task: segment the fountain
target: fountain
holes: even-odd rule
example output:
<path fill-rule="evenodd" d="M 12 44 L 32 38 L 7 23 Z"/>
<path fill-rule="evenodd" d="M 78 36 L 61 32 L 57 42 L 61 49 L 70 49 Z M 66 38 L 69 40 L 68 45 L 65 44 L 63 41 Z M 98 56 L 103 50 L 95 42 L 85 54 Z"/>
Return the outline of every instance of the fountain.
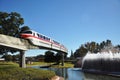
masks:
<path fill-rule="evenodd" d="M 97 72 L 95 73 L 99 72 L 97 73 L 101 72 L 99 73 L 112 74 L 120 74 L 120 53 L 118 52 L 119 53 L 114 53 L 110 51 L 108 52 L 104 52 L 92 53 L 88 52 L 87 55 L 83 58 L 82 65 L 82 70 L 84 71 L 86 71 Z"/>

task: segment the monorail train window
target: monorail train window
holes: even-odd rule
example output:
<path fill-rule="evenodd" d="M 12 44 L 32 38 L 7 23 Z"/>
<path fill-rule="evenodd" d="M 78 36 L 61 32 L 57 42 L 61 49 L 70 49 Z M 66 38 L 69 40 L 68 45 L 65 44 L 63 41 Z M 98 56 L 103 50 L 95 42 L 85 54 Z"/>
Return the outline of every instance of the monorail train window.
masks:
<path fill-rule="evenodd" d="M 45 36 L 43 36 L 43 39 L 45 39 Z"/>
<path fill-rule="evenodd" d="M 44 36 L 40 35 L 40 39 L 41 38 Z"/>
<path fill-rule="evenodd" d="M 38 37 L 41 37 L 39 36 L 41 35 L 37 34 Z"/>
<path fill-rule="evenodd" d="M 26 31 L 22 33 L 32 34 L 32 32 L 30 31 Z"/>
<path fill-rule="evenodd" d="M 38 34 L 38 37 L 41 38 L 42 38 L 42 35 Z"/>
<path fill-rule="evenodd" d="M 35 33 L 33 33 L 33 36 L 35 36 Z"/>
<path fill-rule="evenodd" d="M 50 41 L 50 38 L 47 39 Z"/>
<path fill-rule="evenodd" d="M 50 40 L 50 38 L 46 37 L 46 40 Z"/>
<path fill-rule="evenodd" d="M 47 37 L 45 37 L 45 40 L 47 40 Z"/>

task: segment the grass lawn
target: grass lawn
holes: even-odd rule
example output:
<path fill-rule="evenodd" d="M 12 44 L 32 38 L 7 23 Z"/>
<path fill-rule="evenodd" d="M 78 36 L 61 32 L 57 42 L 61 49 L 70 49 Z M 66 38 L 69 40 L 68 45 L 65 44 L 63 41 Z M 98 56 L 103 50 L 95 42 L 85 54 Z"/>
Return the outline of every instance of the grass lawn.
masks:
<path fill-rule="evenodd" d="M 27 66 L 31 66 L 38 65 L 38 66 L 43 65 L 49 65 L 51 63 L 41 62 L 34 62 L 31 64 L 27 64 Z"/>
<path fill-rule="evenodd" d="M 0 80 L 50 80 L 54 75 L 55 77 L 55 73 L 51 71 L 43 70 L 36 69 L 30 68 L 20 68 L 18 64 L 11 62 L 0 62 Z"/>
<path fill-rule="evenodd" d="M 65 62 L 63 67 L 62 65 L 61 67 L 61 64 L 57 65 L 54 65 L 50 67 L 59 68 L 73 68 L 74 65 L 69 62 Z M 27 64 L 27 66 L 35 66 L 33 65 L 44 66 L 53 64 L 55 63 L 51 63 L 41 62 L 33 62 L 33 64 Z"/>

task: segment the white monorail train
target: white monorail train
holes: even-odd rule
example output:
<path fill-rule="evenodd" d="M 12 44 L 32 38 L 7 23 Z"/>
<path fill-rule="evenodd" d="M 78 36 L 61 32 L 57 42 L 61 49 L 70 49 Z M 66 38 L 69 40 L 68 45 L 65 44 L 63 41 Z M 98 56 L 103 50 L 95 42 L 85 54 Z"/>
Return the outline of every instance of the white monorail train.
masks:
<path fill-rule="evenodd" d="M 51 39 L 51 38 L 48 37 L 39 33 L 32 30 L 27 30 L 23 32 L 19 35 L 23 38 L 26 39 L 28 39 L 33 45 L 40 46 L 41 46 L 54 49 L 57 50 L 59 50 L 67 53 L 67 48 L 63 45 L 56 41 Z"/>

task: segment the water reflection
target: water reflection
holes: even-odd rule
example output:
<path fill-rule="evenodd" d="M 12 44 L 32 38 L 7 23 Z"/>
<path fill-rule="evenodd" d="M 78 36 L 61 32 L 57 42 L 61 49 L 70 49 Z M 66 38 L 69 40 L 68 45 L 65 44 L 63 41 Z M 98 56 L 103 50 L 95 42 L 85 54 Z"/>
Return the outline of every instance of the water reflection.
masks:
<path fill-rule="evenodd" d="M 68 68 L 67 72 L 68 70 L 67 74 L 68 72 L 68 80 L 84 80 L 84 76 L 83 72 L 79 69 L 72 68 Z M 66 78 L 65 80 L 67 80 Z"/>
<path fill-rule="evenodd" d="M 47 70 L 55 71 L 56 75 L 64 77 L 65 80 L 120 80 L 120 78 L 109 76 L 102 75 L 92 74 L 85 73 L 80 70 L 81 69 L 73 68 L 40 68 L 36 66 L 32 68 L 44 69 Z"/>
<path fill-rule="evenodd" d="M 84 80 L 120 80 L 120 78 L 109 76 L 102 75 L 92 74 L 84 73 Z"/>
<path fill-rule="evenodd" d="M 56 74 L 56 75 L 64 77 L 66 80 L 68 80 L 68 73 L 67 68 L 47 68 L 47 70 L 50 70 L 55 72 Z"/>

